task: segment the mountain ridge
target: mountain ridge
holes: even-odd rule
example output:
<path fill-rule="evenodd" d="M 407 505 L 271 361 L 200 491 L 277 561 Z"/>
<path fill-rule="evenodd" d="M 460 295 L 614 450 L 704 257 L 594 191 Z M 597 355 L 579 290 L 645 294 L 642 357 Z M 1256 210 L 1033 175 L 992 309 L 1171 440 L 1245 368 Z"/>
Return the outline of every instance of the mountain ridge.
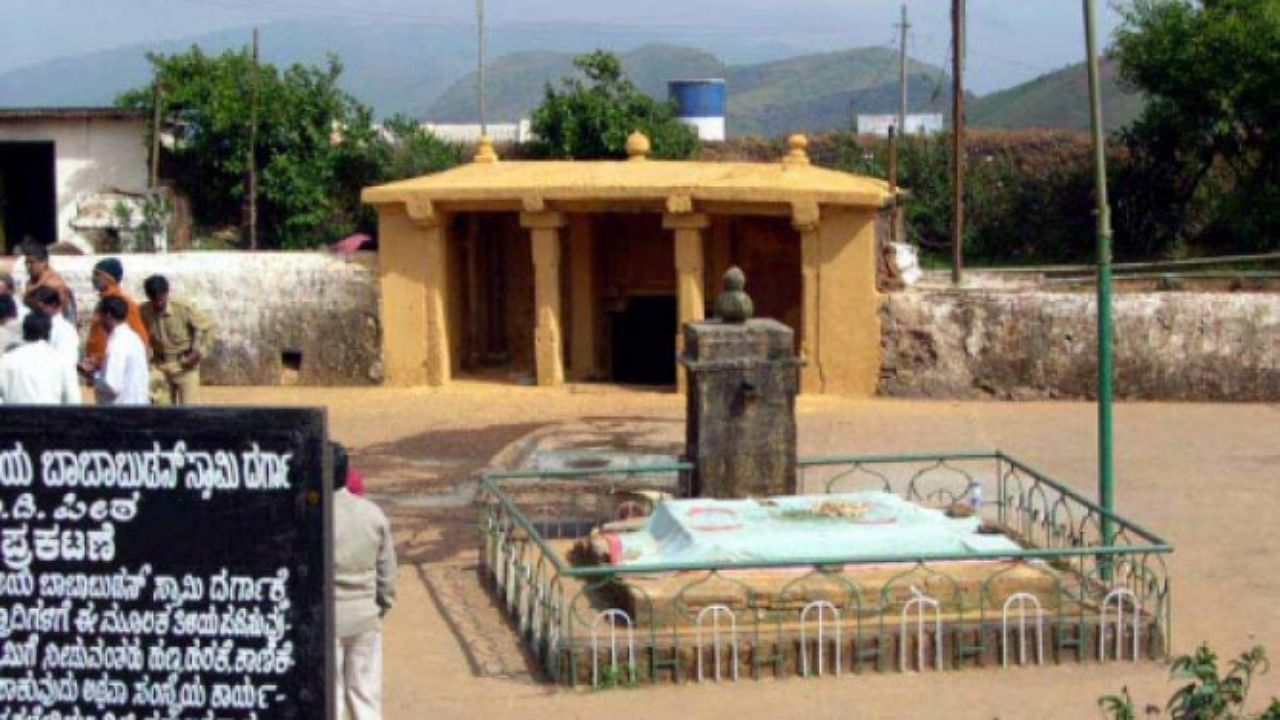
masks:
<path fill-rule="evenodd" d="M 464 24 L 352 22 L 315 19 L 281 21 L 260 26 L 263 61 L 284 65 L 296 62 L 321 63 L 331 51 L 343 61 L 342 87 L 385 117 L 398 114 L 423 117 L 443 92 L 475 67 L 474 29 Z M 210 54 L 249 45 L 251 29 L 247 27 L 149 43 L 139 43 L 41 62 L 0 72 L 0 107 L 18 107 L 110 105 L 120 93 L 148 84 L 150 78 L 147 52 L 178 53 L 197 45 Z M 544 50 L 581 54 L 603 46 L 622 53 L 653 42 L 681 43 L 681 37 L 698 38 L 693 30 L 686 36 L 667 30 L 559 23 L 491 26 L 486 36 L 490 58 L 498 58 L 510 52 Z M 790 56 L 801 50 L 787 43 L 742 41 L 714 36 L 707 39 L 705 51 L 755 62 Z"/>
<path fill-rule="evenodd" d="M 638 88 L 664 99 L 668 80 L 692 77 L 724 77 L 728 85 L 728 124 L 731 135 L 777 135 L 793 131 L 849 130 L 858 113 L 879 114 L 897 112 L 897 52 L 884 46 L 804 53 L 773 43 L 754 49 L 719 37 L 709 44 L 690 45 L 671 32 L 551 24 L 492 29 L 490 33 L 486 99 L 492 121 L 513 121 L 527 116 L 542 99 L 547 84 L 573 72 L 572 58 L 603 44 L 615 50 Z M 344 64 L 341 86 L 384 117 L 396 114 L 443 122 L 474 122 L 475 83 L 473 35 L 467 28 L 436 24 L 345 23 L 326 20 L 291 20 L 261 26 L 263 59 L 278 64 L 323 62 L 332 51 Z M 120 92 L 148 84 L 151 75 L 145 52 L 180 53 L 197 44 L 210 54 L 248 45 L 248 30 L 236 29 L 53 60 L 0 73 L 0 106 L 110 105 Z M 1083 65 L 1074 65 L 969 101 L 969 123 L 976 127 L 1056 127 L 1083 130 L 1089 126 Z M 950 82 L 944 69 L 911 59 L 909 69 L 909 111 L 948 114 Z M 1116 81 L 1114 63 L 1103 63 L 1104 114 L 1111 129 L 1127 123 L 1141 110 L 1141 96 L 1124 91 Z"/>
<path fill-rule="evenodd" d="M 971 126 L 1009 129 L 1016 128 L 1043 127 L 1086 131 L 1091 128 L 1086 65 L 1082 62 L 1044 74 L 1026 82 L 976 99 L 969 107 L 967 119 Z M 1118 77 L 1118 64 L 1111 58 L 1104 58 L 1100 65 L 1100 73 L 1104 122 L 1110 131 L 1129 124 L 1141 113 L 1144 102 L 1141 94 L 1122 87 Z"/>
<path fill-rule="evenodd" d="M 846 130 L 853 127 L 856 113 L 896 113 L 899 99 L 896 52 L 879 46 L 803 55 L 757 64 L 726 65 L 711 53 L 695 48 L 654 42 L 618 55 L 623 68 L 638 88 L 656 98 L 666 98 L 668 80 L 687 78 L 724 77 L 728 91 L 726 114 L 730 135 L 776 135 L 788 132 Z M 573 73 L 572 54 L 540 52 L 510 54 L 486 66 L 486 106 L 492 118 L 510 122 L 529 116 L 543 98 L 547 84 L 557 85 L 560 78 Z M 944 70 L 918 61 L 909 61 L 909 112 L 943 112 L 951 100 Z M 442 122 L 468 122 L 474 115 L 476 73 L 471 72 L 456 81 L 427 112 L 427 119 Z"/>

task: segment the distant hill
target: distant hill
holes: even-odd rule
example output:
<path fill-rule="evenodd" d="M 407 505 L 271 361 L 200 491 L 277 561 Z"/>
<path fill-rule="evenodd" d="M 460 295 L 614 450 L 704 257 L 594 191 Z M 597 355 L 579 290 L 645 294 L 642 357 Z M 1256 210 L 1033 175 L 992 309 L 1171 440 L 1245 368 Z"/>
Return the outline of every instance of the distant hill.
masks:
<path fill-rule="evenodd" d="M 800 55 L 791 45 L 754 43 L 726 34 L 680 35 L 678 31 L 635 30 L 566 24 L 490 28 L 487 105 L 492 121 L 511 121 L 527 116 L 542 99 L 545 85 L 573 72 L 572 56 L 603 46 L 619 52 L 625 69 L 640 88 L 658 98 L 665 97 L 667 80 L 692 77 L 725 77 L 728 84 L 728 122 L 731 135 L 777 135 L 795 130 L 820 131 L 850 128 L 857 113 L 895 113 L 898 100 L 896 52 L 886 46 Z M 474 36 L 470 26 L 423 23 L 356 22 L 316 19 L 265 24 L 261 29 L 264 60 L 275 63 L 323 63 L 331 52 L 343 62 L 342 86 L 384 117 L 397 113 L 446 123 L 475 120 Z M 120 92 L 147 84 L 150 74 L 145 52 L 179 53 L 196 44 L 211 53 L 246 45 L 250 36 L 247 28 L 60 59 L 0 73 L 0 106 L 109 105 Z M 1088 128 L 1087 97 L 1084 69 L 1078 64 L 969 102 L 969 121 L 972 126 Z M 911 60 L 909 67 L 909 105 L 911 112 L 948 112 L 950 84 L 946 73 L 937 67 Z M 1114 80 L 1114 66 L 1104 62 L 1104 109 L 1109 129 L 1130 121 L 1141 109 L 1141 97 L 1120 91 Z"/>
<path fill-rule="evenodd" d="M 486 109 L 490 117 L 503 121 L 513 121 L 527 116 L 543 101 L 546 83 L 559 84 L 559 79 L 576 72 L 572 62 L 575 54 L 541 51 L 514 52 L 499 58 L 486 67 Z M 655 97 L 666 97 L 666 81 L 674 78 L 720 76 L 724 74 L 724 66 L 714 55 L 697 49 L 661 44 L 649 44 L 619 55 L 624 71 L 641 90 Z M 474 122 L 476 106 L 476 74 L 472 71 L 452 84 L 427 111 L 426 118 L 437 122 Z"/>
<path fill-rule="evenodd" d="M 970 125 L 978 127 L 1011 128 L 1043 127 L 1086 130 L 1090 127 L 1087 71 L 1083 62 L 1039 77 L 1017 86 L 976 99 L 968 107 L 967 119 Z M 1109 131 L 1116 130 L 1137 118 L 1144 106 L 1141 94 L 1127 92 L 1118 85 L 1116 76 L 1117 68 L 1115 61 L 1106 58 L 1101 65 L 1103 109 L 1104 122 Z"/>
<path fill-rule="evenodd" d="M 474 26 L 464 24 L 395 22 L 356 22 L 334 19 L 282 21 L 261 26 L 263 60 L 279 65 L 324 62 L 329 53 L 339 56 L 344 66 L 341 85 L 383 117 L 399 113 L 425 118 L 441 95 L 475 67 Z M 244 28 L 193 36 L 182 40 L 130 45 L 116 49 L 64 58 L 0 72 L 0 107 L 107 105 L 121 92 L 146 84 L 150 77 L 146 52 L 175 53 L 197 45 L 210 54 L 248 45 L 251 29 Z M 520 26 L 492 26 L 486 35 L 490 57 L 499 60 L 510 53 L 525 52 L 572 55 L 603 47 L 625 52 L 657 42 L 696 42 L 723 57 L 733 57 L 752 62 L 796 55 L 796 47 L 776 42 L 767 43 L 725 35 L 704 36 L 693 27 L 685 37 L 677 30 L 619 28 L 563 23 Z M 685 62 L 679 53 L 670 60 L 655 56 L 637 66 L 664 73 L 663 62 Z M 552 65 L 557 77 L 569 68 Z M 543 86 L 540 81 L 533 83 L 539 94 Z"/>
<path fill-rule="evenodd" d="M 692 48 L 653 43 L 620 55 L 623 67 L 639 88 L 655 97 L 665 98 L 667 80 L 683 78 L 725 77 L 728 90 L 728 124 L 731 135 L 775 135 L 792 131 L 816 131 L 848 129 L 857 113 L 890 113 L 898 108 L 897 53 L 885 48 L 867 48 L 802 56 L 760 64 L 727 66 L 709 53 Z M 545 86 L 573 72 L 571 53 L 515 53 L 498 59 L 486 68 L 487 104 L 491 116 L 509 121 L 528 116 L 542 100 Z M 912 112 L 943 112 L 949 105 L 949 84 L 941 69 L 911 60 L 909 67 L 909 106 Z M 476 74 L 470 73 L 454 83 L 428 111 L 430 120 L 462 122 L 474 118 Z"/>
<path fill-rule="evenodd" d="M 733 135 L 776 135 L 794 130 L 815 131 L 850 129 L 857 114 L 879 114 L 896 112 L 899 100 L 896 51 L 881 46 L 802 56 L 755 65 L 731 67 L 727 77 L 729 96 L 728 121 Z M 950 84 L 944 71 L 936 67 L 910 59 L 908 65 L 908 112 L 943 112 L 950 103 Z"/>

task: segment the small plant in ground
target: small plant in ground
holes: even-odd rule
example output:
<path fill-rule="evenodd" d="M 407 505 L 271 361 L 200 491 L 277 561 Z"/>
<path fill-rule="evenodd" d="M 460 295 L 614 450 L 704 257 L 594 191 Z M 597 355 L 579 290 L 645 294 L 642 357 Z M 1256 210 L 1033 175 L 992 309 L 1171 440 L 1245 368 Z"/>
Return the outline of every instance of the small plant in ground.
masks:
<path fill-rule="evenodd" d="M 629 663 L 627 664 L 611 663 L 599 668 L 597 678 L 597 689 L 626 688 L 635 688 L 637 684 L 635 676 L 635 667 Z"/>
<path fill-rule="evenodd" d="M 616 664 L 610 664 L 600 670 L 599 686 L 603 688 L 608 688 L 615 687 L 621 684 L 623 675 L 620 667 Z"/>
<path fill-rule="evenodd" d="M 1173 661 L 1171 669 L 1172 678 L 1189 680 L 1174 693 L 1164 709 L 1173 720 L 1280 720 L 1280 700 L 1273 698 L 1267 708 L 1260 714 L 1249 714 L 1245 707 L 1253 677 L 1266 673 L 1270 666 L 1263 647 L 1257 646 L 1232 661 L 1226 674 L 1220 674 L 1217 655 L 1206 645 L 1201 645 L 1194 654 L 1181 656 Z M 1136 720 L 1138 715 L 1127 688 L 1123 688 L 1120 695 L 1109 695 L 1099 699 L 1098 704 L 1111 720 Z M 1145 716 L 1160 716 L 1161 710 L 1155 706 L 1147 706 Z"/>

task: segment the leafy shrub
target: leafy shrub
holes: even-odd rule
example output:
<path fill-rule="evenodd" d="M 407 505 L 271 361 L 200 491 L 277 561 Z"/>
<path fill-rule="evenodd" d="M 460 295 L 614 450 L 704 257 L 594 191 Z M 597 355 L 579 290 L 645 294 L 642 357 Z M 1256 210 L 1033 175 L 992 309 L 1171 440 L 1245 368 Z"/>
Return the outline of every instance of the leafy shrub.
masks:
<path fill-rule="evenodd" d="M 1258 646 L 1232 660 L 1226 673 L 1220 674 L 1217 655 L 1206 645 L 1201 645 L 1193 655 L 1180 656 L 1173 661 L 1171 673 L 1174 678 L 1189 681 L 1177 690 L 1169 700 L 1164 711 L 1174 720 L 1280 720 L 1280 700 L 1273 698 L 1267 708 L 1260 714 L 1249 714 L 1246 708 L 1250 687 L 1255 676 L 1265 673 L 1270 667 L 1264 649 Z M 1138 714 L 1126 687 L 1119 695 L 1105 696 L 1097 702 L 1111 720 L 1136 720 Z M 1144 714 L 1157 717 L 1161 710 L 1150 706 Z"/>
<path fill-rule="evenodd" d="M 651 143 L 651 157 L 667 159 L 681 159 L 693 156 L 698 148 L 696 131 L 675 119 L 674 103 L 656 101 L 638 89 L 624 74 L 618 56 L 600 50 L 575 58 L 574 63 L 582 75 L 562 79 L 559 91 L 548 83 L 544 101 L 532 114 L 532 130 L 539 137 L 538 148 L 545 157 L 586 159 L 626 157 L 626 138 L 637 130 L 647 134 Z"/>
<path fill-rule="evenodd" d="M 978 131 L 971 134 L 966 145 L 965 260 L 978 264 L 1016 264 L 1087 261 L 1093 257 L 1095 231 L 1090 146 L 1086 135 L 1064 131 Z M 952 206 L 950 137 L 909 136 L 900 144 L 898 184 L 909 192 L 904 212 L 909 239 L 927 251 L 949 254 Z M 814 161 L 840 170 L 887 178 L 888 148 L 885 139 L 837 133 L 817 140 Z M 1134 249 L 1123 232 L 1116 232 L 1116 255 L 1131 257 Z M 1114 152 L 1112 162 L 1120 160 Z"/>

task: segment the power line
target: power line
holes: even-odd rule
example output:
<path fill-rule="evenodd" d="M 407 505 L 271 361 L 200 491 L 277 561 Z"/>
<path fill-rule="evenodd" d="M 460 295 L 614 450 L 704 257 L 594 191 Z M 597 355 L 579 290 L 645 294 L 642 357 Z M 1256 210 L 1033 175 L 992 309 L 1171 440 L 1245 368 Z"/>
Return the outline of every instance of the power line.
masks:
<path fill-rule="evenodd" d="M 367 18 L 372 17 L 390 19 L 406 20 L 445 27 L 455 27 L 458 23 L 434 17 L 396 10 L 382 10 L 327 3 L 322 4 L 309 2 L 305 0 L 181 0 L 189 4 L 248 10 L 287 11 L 307 11 L 338 16 Z"/>
<path fill-rule="evenodd" d="M 856 113 L 858 107 L 871 91 L 883 89 L 884 85 L 883 81 L 894 72 L 898 61 L 897 56 L 890 56 L 886 62 L 881 65 L 869 83 L 860 88 L 855 88 L 851 100 L 851 109 Z"/>
<path fill-rule="evenodd" d="M 1046 72 L 1043 68 L 1039 68 L 1027 63 L 995 55 L 985 52 L 971 53 L 977 57 L 1001 63 L 1010 66 L 1017 67 L 1042 73 Z"/>
<path fill-rule="evenodd" d="M 947 73 L 946 66 L 950 61 L 953 50 L 953 46 L 949 43 L 946 50 L 943 60 L 935 66 L 939 69 L 930 82 L 931 88 L 929 95 L 929 104 L 936 102 L 942 96 L 947 78 Z"/>
<path fill-rule="evenodd" d="M 244 10 L 264 10 L 270 12 L 307 11 L 341 17 L 399 19 L 442 28 L 456 29 L 466 25 L 467 21 L 461 18 L 455 19 L 417 14 L 409 11 L 367 8 L 362 6 L 315 2 L 304 0 L 179 0 L 189 4 Z M 775 38 L 775 35 L 764 29 L 747 30 L 742 28 L 698 26 L 669 24 L 645 24 L 640 29 L 654 33 L 669 33 L 686 36 L 739 37 Z M 637 26 L 605 22 L 562 23 L 545 21 L 488 22 L 489 28 L 497 27 L 508 30 L 525 28 L 535 30 L 567 25 L 577 28 L 586 28 L 605 33 L 635 33 Z M 891 40 L 886 46 L 895 45 Z M 801 34 L 799 29 L 792 34 Z"/>

